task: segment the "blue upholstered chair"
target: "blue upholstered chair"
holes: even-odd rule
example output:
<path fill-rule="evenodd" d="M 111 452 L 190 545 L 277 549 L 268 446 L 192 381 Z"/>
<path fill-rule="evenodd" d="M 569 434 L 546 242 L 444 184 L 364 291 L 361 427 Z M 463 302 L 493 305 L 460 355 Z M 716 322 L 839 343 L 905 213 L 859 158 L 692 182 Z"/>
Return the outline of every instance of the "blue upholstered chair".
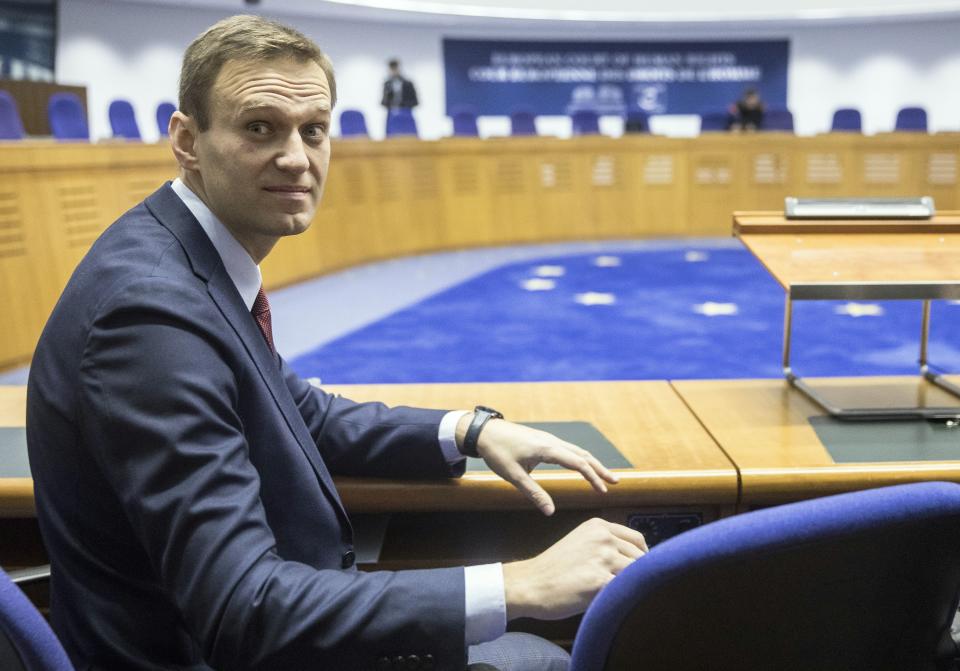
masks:
<path fill-rule="evenodd" d="M 896 118 L 895 127 L 895 131 L 918 132 L 927 132 L 928 128 L 927 123 L 927 114 L 925 109 L 920 107 L 905 107 L 899 111 Z"/>
<path fill-rule="evenodd" d="M 842 108 L 836 110 L 832 119 L 831 132 L 862 132 L 862 123 L 861 114 L 859 110 L 852 108 Z"/>
<path fill-rule="evenodd" d="M 20 589 L 13 583 L 7 574 L 0 570 L 0 669 L 7 671 L 74 671 L 64 649 L 46 622 Z"/>
<path fill-rule="evenodd" d="M 368 138 L 369 135 L 365 117 L 361 111 L 353 109 L 344 109 L 340 115 L 340 134 L 342 138 Z"/>
<path fill-rule="evenodd" d="M 59 92 L 51 95 L 48 104 L 48 120 L 53 137 L 59 140 L 89 140 L 89 131 L 83 106 L 78 96 L 68 92 Z"/>
<path fill-rule="evenodd" d="M 159 133 L 162 138 L 168 135 L 168 131 L 170 119 L 176 110 L 176 106 L 170 102 L 162 102 L 158 104 L 156 111 L 156 120 Z"/>
<path fill-rule="evenodd" d="M 730 127 L 731 119 L 729 112 L 725 110 L 709 110 L 700 114 L 701 122 L 700 132 L 728 131 Z"/>
<path fill-rule="evenodd" d="M 0 90 L 0 140 L 15 140 L 22 139 L 25 135 L 24 129 L 17 105 L 13 97 L 6 91 Z"/>
<path fill-rule="evenodd" d="M 751 512 L 699 527 L 663 542 L 626 569 L 605 587 L 586 612 L 574 643 L 572 671 L 639 669 L 646 671 L 681 671 L 709 669 L 793 670 L 862 669 L 899 671 L 937 668 L 937 661 L 957 655 L 950 631 L 960 589 L 960 485 L 952 483 L 917 483 L 833 496 Z"/>
<path fill-rule="evenodd" d="M 771 107 L 766 110 L 763 117 L 762 130 L 769 131 L 779 131 L 794 132 L 794 122 L 792 113 L 787 108 L 777 107 Z"/>
<path fill-rule="evenodd" d="M 511 124 L 511 136 L 536 136 L 537 132 L 535 122 L 535 115 L 531 112 L 527 110 L 516 110 L 510 114 Z"/>
<path fill-rule="evenodd" d="M 386 123 L 386 135 L 388 138 L 395 137 L 418 137 L 416 122 L 413 116 L 411 109 L 403 108 L 389 110 Z"/>
<path fill-rule="evenodd" d="M 635 110 L 628 113 L 625 118 L 624 125 L 624 133 L 650 133 L 649 122 L 649 116 L 646 112 L 639 110 Z"/>
<path fill-rule="evenodd" d="M 113 137 L 135 140 L 140 140 L 142 139 L 135 116 L 134 110 L 130 101 L 119 99 L 111 102 L 108 109 L 108 115 L 111 126 Z"/>
<path fill-rule="evenodd" d="M 453 110 L 452 118 L 453 126 L 453 137 L 479 137 L 477 118 L 476 112 L 472 109 L 463 107 Z"/>
<path fill-rule="evenodd" d="M 590 110 L 580 110 L 571 114 L 572 127 L 573 135 L 577 136 L 586 135 L 596 135 L 600 133 L 599 126 L 599 117 L 596 111 Z"/>

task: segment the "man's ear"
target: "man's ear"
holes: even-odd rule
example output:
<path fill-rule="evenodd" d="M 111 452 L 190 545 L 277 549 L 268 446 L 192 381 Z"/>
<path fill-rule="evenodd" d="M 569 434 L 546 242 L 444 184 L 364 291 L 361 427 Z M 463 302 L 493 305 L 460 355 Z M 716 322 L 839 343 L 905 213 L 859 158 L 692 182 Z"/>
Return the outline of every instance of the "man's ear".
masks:
<path fill-rule="evenodd" d="M 185 114 L 178 110 L 174 112 L 169 121 L 168 132 L 175 157 L 182 169 L 189 170 L 196 170 L 198 163 L 195 145 L 198 133 L 196 119 Z"/>

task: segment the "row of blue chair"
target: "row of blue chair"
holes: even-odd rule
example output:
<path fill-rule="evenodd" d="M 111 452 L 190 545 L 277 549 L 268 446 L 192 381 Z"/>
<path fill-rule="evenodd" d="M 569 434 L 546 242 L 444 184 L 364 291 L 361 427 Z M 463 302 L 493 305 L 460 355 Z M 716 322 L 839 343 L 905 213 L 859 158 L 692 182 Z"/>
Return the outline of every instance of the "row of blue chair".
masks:
<path fill-rule="evenodd" d="M 389 111 L 386 123 L 386 137 L 416 136 L 418 132 L 415 120 L 410 109 L 398 109 Z M 340 135 L 347 138 L 370 137 L 364 115 L 360 110 L 346 109 L 340 115 Z M 465 109 L 457 109 L 451 115 L 454 137 L 479 137 L 476 112 Z M 574 135 L 599 134 L 599 116 L 595 111 L 583 110 L 571 114 Z M 511 136 L 536 136 L 535 116 L 531 111 L 522 110 L 511 113 Z M 626 122 L 632 130 L 639 132 L 648 132 L 647 114 L 637 113 L 628 116 Z"/>
<path fill-rule="evenodd" d="M 62 140 L 89 140 L 89 130 L 82 103 L 74 93 L 53 93 L 48 104 L 48 115 L 52 136 Z M 110 103 L 108 114 L 114 137 L 135 140 L 142 139 L 131 102 L 120 99 Z M 15 101 L 9 93 L 0 90 L 0 139 L 22 139 L 25 133 Z M 418 137 L 416 121 L 410 109 L 398 109 L 387 114 L 386 137 Z M 898 112 L 895 125 L 896 131 L 927 132 L 927 112 L 921 107 L 906 107 Z M 340 119 L 342 137 L 369 137 L 366 121 L 361 110 L 343 110 Z M 469 109 L 458 109 L 452 115 L 454 137 L 478 137 L 477 115 Z M 833 132 L 860 132 L 862 128 L 861 114 L 857 109 L 845 108 L 835 111 L 831 127 Z M 787 108 L 769 108 L 764 117 L 763 130 L 792 132 L 794 128 L 793 115 Z M 573 135 L 599 134 L 599 114 L 590 110 L 580 110 L 571 115 Z M 519 109 L 511 115 L 511 136 L 532 136 L 537 134 L 534 113 Z M 728 110 L 706 112 L 701 115 L 701 131 L 726 131 L 732 120 Z M 163 102 L 158 105 L 155 113 L 160 136 L 166 136 L 169 120 L 175 109 L 173 103 Z M 649 132 L 648 116 L 637 111 L 625 119 L 627 129 L 636 132 Z"/>
<path fill-rule="evenodd" d="M 416 122 L 410 110 L 396 110 L 389 113 L 386 125 L 386 137 L 417 136 Z M 927 132 L 927 115 L 925 109 L 918 107 L 908 107 L 900 110 L 896 116 L 895 130 L 902 132 Z M 370 137 L 363 112 L 349 109 L 342 112 L 340 119 L 341 137 Z M 770 107 L 765 114 L 762 130 L 792 132 L 794 128 L 793 112 L 785 108 Z M 454 137 L 478 137 L 477 115 L 470 110 L 458 109 L 451 114 Z M 850 107 L 835 111 L 831 127 L 831 132 L 860 132 L 862 128 L 861 112 Z M 595 111 L 581 110 L 571 114 L 572 130 L 574 135 L 586 135 L 599 134 L 599 115 Z M 535 116 L 531 111 L 522 110 L 511 113 L 511 136 L 536 136 Z M 708 111 L 701 115 L 701 131 L 727 131 L 733 119 L 727 110 Z M 625 117 L 626 130 L 633 132 L 649 132 L 649 120 L 647 114 L 636 112 Z"/>
<path fill-rule="evenodd" d="M 877 671 L 956 669 L 958 651 L 951 629 L 960 588 L 960 485 L 933 481 L 848 493 L 741 514 L 688 531 L 653 547 L 648 555 L 633 563 L 605 587 L 585 613 L 573 644 L 571 671 L 615 671 L 625 669 L 652 671 L 691 671 L 705 669 L 869 669 Z M 5 669 L 32 671 L 72 671 L 71 663 L 54 633 L 20 590 L 0 570 L 0 666 Z"/>
<path fill-rule="evenodd" d="M 928 132 L 926 109 L 919 107 L 907 107 L 899 110 L 895 123 L 895 130 L 899 132 Z M 860 111 L 854 108 L 841 108 L 834 113 L 831 125 L 831 132 L 862 132 L 862 120 Z M 765 112 L 762 130 L 793 132 L 794 128 L 793 114 L 786 108 L 771 107 Z M 709 111 L 701 115 L 701 131 L 724 131 L 730 128 L 733 118 L 727 110 Z"/>
<path fill-rule="evenodd" d="M 51 133 L 56 140 L 90 140 L 90 135 L 86 115 L 82 102 L 76 94 L 68 92 L 59 92 L 51 95 L 47 107 L 48 117 Z M 108 111 L 113 137 L 134 140 L 142 139 L 131 102 L 121 99 L 111 102 Z M 25 137 L 25 132 L 16 102 L 8 92 L 0 90 L 0 140 L 17 140 Z M 161 102 L 156 109 L 156 119 L 160 136 L 166 136 L 169 120 L 176 108 L 171 102 Z"/>

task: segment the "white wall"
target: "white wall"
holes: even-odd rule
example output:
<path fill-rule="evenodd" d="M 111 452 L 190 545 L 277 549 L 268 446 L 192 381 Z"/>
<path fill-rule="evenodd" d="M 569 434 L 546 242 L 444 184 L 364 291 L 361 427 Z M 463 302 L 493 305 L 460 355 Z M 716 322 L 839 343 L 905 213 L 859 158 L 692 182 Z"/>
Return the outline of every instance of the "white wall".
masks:
<path fill-rule="evenodd" d="M 312 37 L 331 55 L 336 67 L 340 108 L 358 108 L 365 112 L 373 137 L 382 137 L 385 114 L 378 104 L 387 57 L 399 56 L 409 77 L 416 82 L 422 104 L 415 112 L 423 137 L 435 138 L 450 134 L 450 121 L 445 117 L 441 38 L 456 37 L 602 40 L 772 38 L 788 38 L 791 43 L 788 103 L 794 114 L 798 134 L 812 134 L 827 130 L 833 110 L 850 105 L 862 109 L 865 133 L 890 131 L 898 108 L 916 104 L 927 108 L 931 130 L 960 130 L 960 21 L 880 23 L 747 30 L 726 24 L 710 28 L 642 29 L 605 26 L 601 28 L 549 27 L 521 24 L 479 29 L 458 26 L 455 21 L 443 26 L 355 22 L 280 15 L 285 20 Z M 203 29 L 226 14 L 220 11 L 96 0 L 66 0 L 60 4 L 57 74 L 59 82 L 87 85 L 91 128 L 94 138 L 110 137 L 107 108 L 111 100 L 121 96 L 132 100 L 145 139 L 157 139 L 154 111 L 159 100 L 175 101 L 180 57 L 184 48 Z M 654 131 L 689 132 L 697 127 L 686 119 L 654 120 Z M 540 119 L 540 132 L 568 135 L 570 123 L 562 119 Z M 506 119 L 483 119 L 481 133 L 507 134 Z M 614 135 L 621 129 L 616 120 L 605 120 L 604 129 Z"/>

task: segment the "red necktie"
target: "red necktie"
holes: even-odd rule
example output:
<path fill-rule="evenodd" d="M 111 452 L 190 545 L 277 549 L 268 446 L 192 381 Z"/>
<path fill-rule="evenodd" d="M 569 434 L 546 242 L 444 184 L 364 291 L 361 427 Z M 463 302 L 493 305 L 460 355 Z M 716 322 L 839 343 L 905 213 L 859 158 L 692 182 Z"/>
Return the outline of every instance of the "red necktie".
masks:
<path fill-rule="evenodd" d="M 275 349 L 273 341 L 270 308 L 268 300 L 262 286 L 261 286 L 251 310 L 252 315 L 257 323 L 262 334 L 270 349 L 271 353 L 275 353 Z"/>

